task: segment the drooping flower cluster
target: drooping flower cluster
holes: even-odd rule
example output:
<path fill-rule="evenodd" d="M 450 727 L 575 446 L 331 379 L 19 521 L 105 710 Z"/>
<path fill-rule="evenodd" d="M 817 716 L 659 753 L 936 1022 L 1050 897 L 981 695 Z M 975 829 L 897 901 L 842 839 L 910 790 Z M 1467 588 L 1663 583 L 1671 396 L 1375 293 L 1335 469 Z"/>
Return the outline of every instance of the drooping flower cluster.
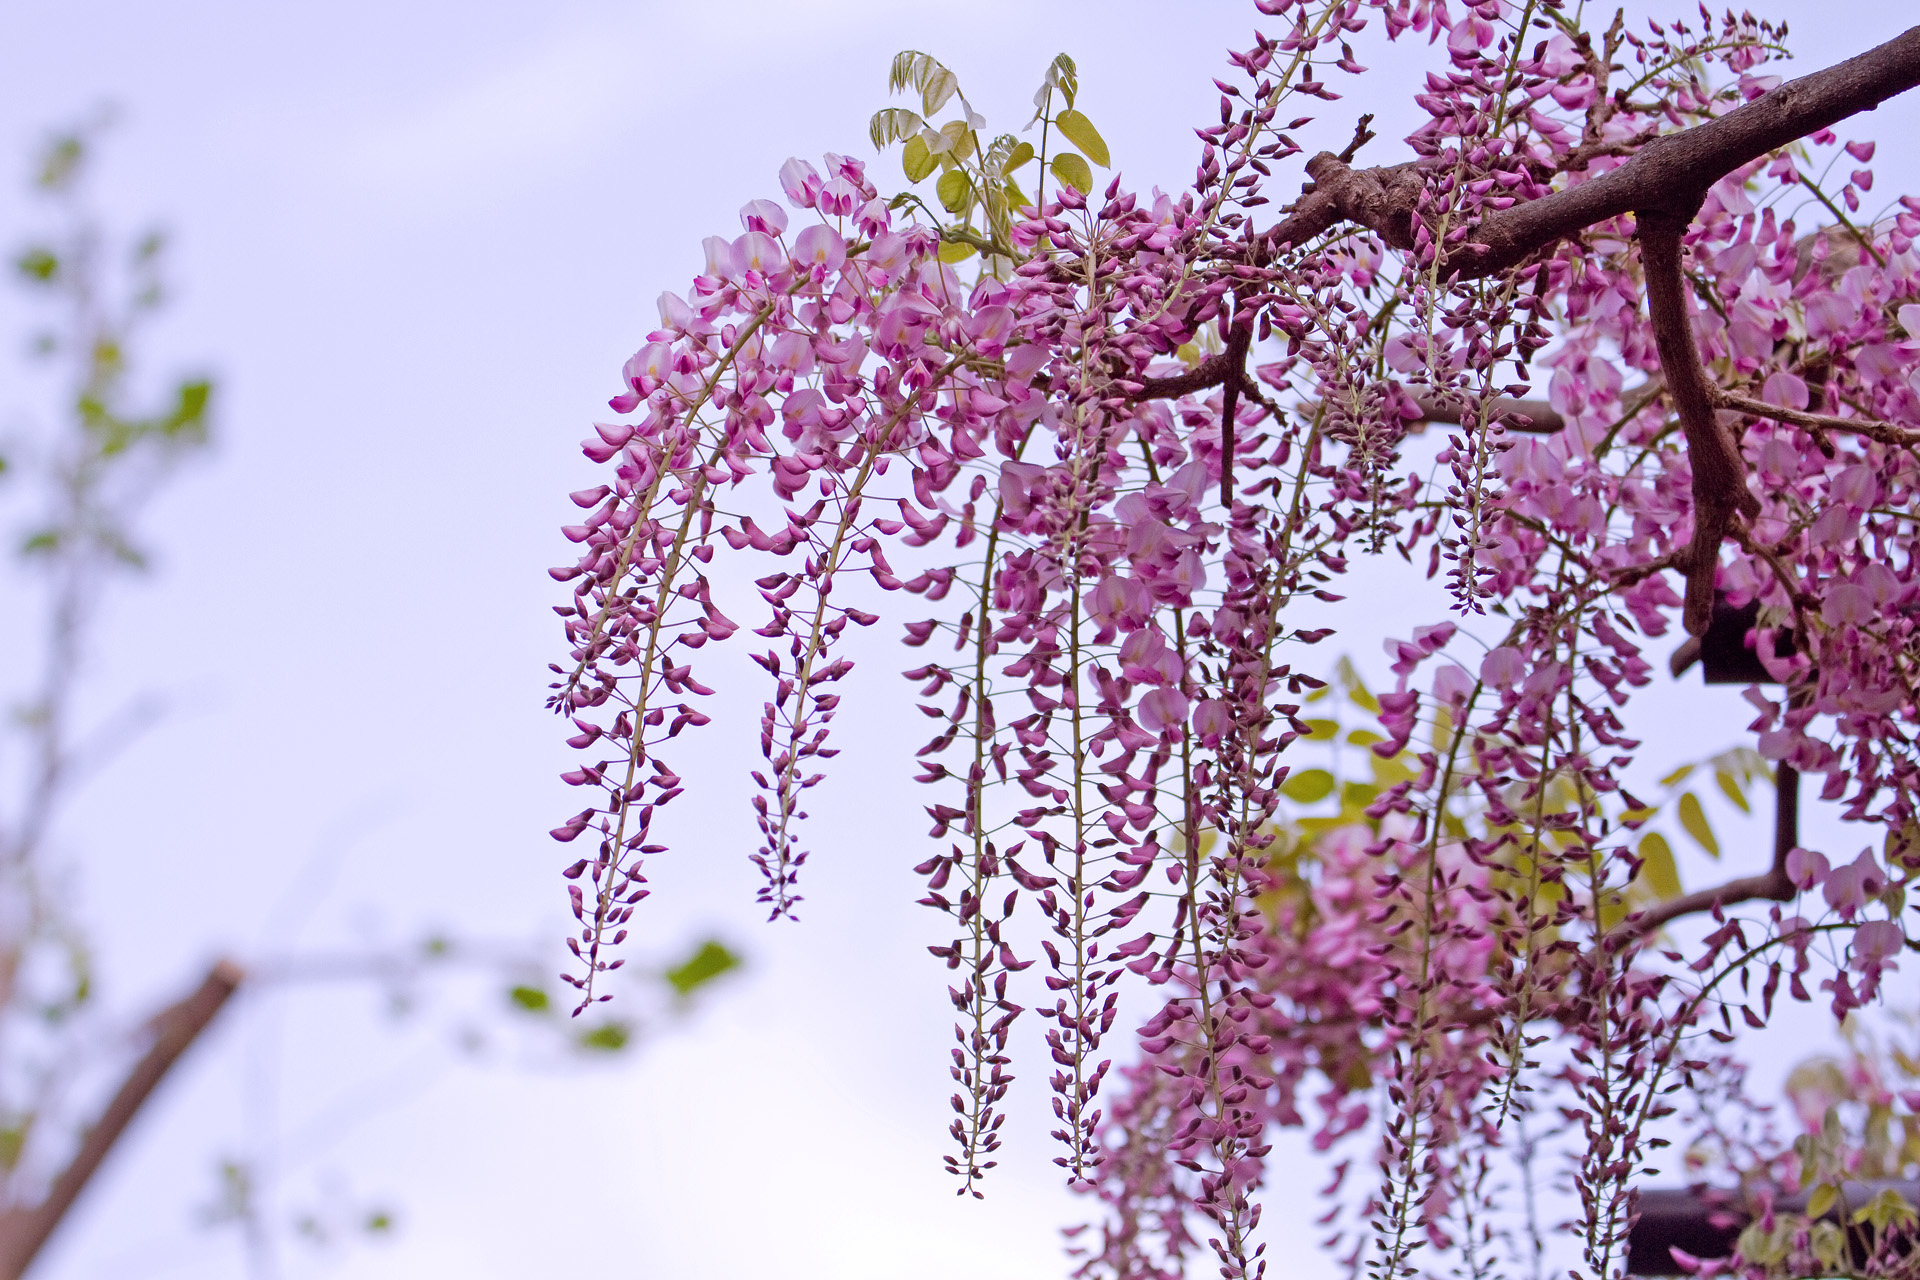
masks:
<path fill-rule="evenodd" d="M 1838 1014 L 1873 998 L 1907 939 L 1898 889 L 1920 864 L 1914 485 L 1920 480 L 1920 201 L 1857 218 L 1873 177 L 1861 167 L 1833 194 L 1808 163 L 1840 142 L 1829 127 L 1920 80 L 1920 34 L 1775 94 L 1779 32 L 1745 17 L 1589 33 L 1556 1 L 1258 0 L 1282 28 L 1236 55 L 1190 191 L 1141 195 L 1090 178 L 1108 159 L 1063 55 L 1035 98 L 1042 143 L 986 137 L 950 70 L 903 53 L 893 81 L 921 101 L 875 117 L 875 143 L 901 141 L 909 181 L 937 177 L 938 211 L 911 191 L 887 200 L 858 160 L 783 168 L 786 207 L 756 199 L 627 366 L 615 413 L 584 445 L 609 482 L 575 494 L 580 552 L 552 705 L 571 718 L 590 804 L 553 834 L 597 846 L 571 868 L 583 1008 L 629 927 L 679 779 L 666 755 L 682 730 L 706 724 L 694 652 L 739 630 L 713 603 L 713 574 L 754 578 L 766 607 L 756 808 L 769 913 L 794 912 L 805 793 L 823 779 L 850 626 L 871 624 L 856 578 L 937 606 L 905 631 L 931 658 L 908 672 L 936 725 L 919 776 L 939 788 L 924 902 L 951 918 L 933 953 L 953 971 L 956 1173 L 974 1193 L 1000 1144 L 1011 1029 L 1030 1001 L 1044 1026 L 1062 1167 L 1110 1209 L 1107 1223 L 1075 1238 L 1087 1275 L 1176 1276 L 1203 1238 L 1228 1276 L 1263 1274 L 1259 1194 L 1274 1127 L 1302 1124 L 1301 1089 L 1314 1089 L 1323 1147 L 1366 1131 L 1383 1170 L 1354 1253 L 1382 1280 L 1420 1271 L 1422 1252 L 1489 1248 L 1487 1161 L 1547 1091 L 1564 1104 L 1586 1273 L 1614 1274 L 1668 1096 L 1706 1066 L 1694 1045 L 1820 984 Z M 1637 745 L 1622 710 L 1654 676 L 1642 649 L 1679 615 L 1711 662 L 1729 645 L 1751 667 L 1755 745 L 1788 786 L 1805 772 L 1886 846 L 1851 858 L 1802 848 L 1787 825 L 1766 873 L 1682 894 L 1652 806 L 1624 789 Z M 1371 791 L 1326 820 L 1310 702 L 1325 693 L 1296 650 L 1331 633 L 1293 622 L 1357 556 L 1393 549 L 1446 577 L 1466 624 L 1436 621 L 1389 645 L 1399 686 L 1376 699 Z M 1315 64 L 1361 74 L 1350 40 L 1371 22 L 1443 46 L 1405 162 L 1355 169 L 1367 119 L 1344 154 L 1309 159 L 1310 187 L 1276 217 L 1266 212 L 1303 98 L 1335 100 Z M 1154 1004 L 1113 1094 L 1111 1040 L 1129 982 Z M 1687 952 L 1649 945 L 1686 914 L 1712 914 L 1715 927 Z"/>

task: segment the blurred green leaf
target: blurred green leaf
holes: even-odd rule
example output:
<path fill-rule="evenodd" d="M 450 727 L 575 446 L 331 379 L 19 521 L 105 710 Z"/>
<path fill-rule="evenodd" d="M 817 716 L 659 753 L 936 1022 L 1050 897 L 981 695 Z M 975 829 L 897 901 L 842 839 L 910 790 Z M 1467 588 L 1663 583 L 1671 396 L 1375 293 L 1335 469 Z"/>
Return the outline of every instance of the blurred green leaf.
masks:
<path fill-rule="evenodd" d="M 1291 772 L 1281 788 L 1284 795 L 1298 803 L 1307 804 L 1319 801 L 1332 793 L 1336 782 L 1333 775 L 1325 769 L 1315 768 Z"/>
<path fill-rule="evenodd" d="M 1910 1223 L 1916 1219 L 1916 1209 L 1893 1187 L 1885 1187 L 1875 1194 L 1868 1203 L 1852 1215 L 1852 1223 L 1870 1223 L 1879 1231 L 1883 1233 L 1896 1224 Z"/>
<path fill-rule="evenodd" d="M 1694 770 L 1696 766 L 1691 763 L 1681 766 L 1659 780 L 1660 786 L 1671 787 L 1686 779 Z"/>
<path fill-rule="evenodd" d="M 689 996 L 700 987 L 726 973 L 740 967 L 741 959 L 719 941 L 710 939 L 704 942 L 687 960 L 665 972 L 664 977 L 680 997 Z"/>
<path fill-rule="evenodd" d="M 1691 791 L 1682 795 L 1678 804 L 1678 817 L 1683 828 L 1691 838 L 1713 857 L 1720 857 L 1720 846 L 1697 797 Z"/>
<path fill-rule="evenodd" d="M 551 998 L 544 989 L 527 985 L 517 985 L 509 991 L 509 999 L 518 1007 L 529 1012 L 547 1012 L 551 1007 Z"/>
<path fill-rule="evenodd" d="M 1650 888 L 1663 900 L 1678 897 L 1683 891 L 1672 849 L 1665 838 L 1656 832 L 1649 832 L 1642 838 L 1637 852 L 1643 863 L 1641 872 Z"/>
<path fill-rule="evenodd" d="M 616 1052 L 626 1047 L 631 1038 L 631 1029 L 626 1023 L 612 1021 L 582 1033 L 578 1038 L 579 1045 L 588 1050 L 599 1052 Z"/>
<path fill-rule="evenodd" d="M 15 265 L 20 274 L 30 280 L 41 283 L 50 282 L 59 271 L 60 263 L 58 256 L 47 248 L 36 246 L 23 251 L 15 260 Z"/>
<path fill-rule="evenodd" d="M 85 157 L 85 143 L 78 134 L 64 134 L 54 138 L 42 154 L 35 180 L 37 185 L 47 190 L 57 190 L 67 186 L 77 173 Z"/>
<path fill-rule="evenodd" d="M 1716 769 L 1715 780 L 1723 794 L 1743 813 L 1751 813 L 1751 808 L 1740 781 L 1731 773 L 1724 769 Z"/>
<path fill-rule="evenodd" d="M 1302 722 L 1308 726 L 1307 737 L 1311 740 L 1332 740 L 1337 734 L 1339 726 L 1337 721 L 1330 719 L 1307 719 Z M 1324 690 L 1319 690 L 1315 693 L 1324 693 Z"/>

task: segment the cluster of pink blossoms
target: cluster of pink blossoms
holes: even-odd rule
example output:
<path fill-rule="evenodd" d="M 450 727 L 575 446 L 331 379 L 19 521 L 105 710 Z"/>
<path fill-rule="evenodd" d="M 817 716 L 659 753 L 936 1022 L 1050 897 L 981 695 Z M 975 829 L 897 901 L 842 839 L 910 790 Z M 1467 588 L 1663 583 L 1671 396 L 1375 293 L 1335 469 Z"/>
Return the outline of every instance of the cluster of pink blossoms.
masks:
<path fill-rule="evenodd" d="M 973 1190 L 999 1149 L 1015 1021 L 1030 1010 L 1043 1024 L 1061 1165 L 1108 1213 L 1074 1240 L 1087 1276 L 1178 1277 L 1203 1239 L 1228 1277 L 1264 1273 L 1260 1196 L 1275 1128 L 1301 1124 L 1308 1090 L 1322 1149 L 1364 1134 L 1380 1171 L 1350 1256 L 1386 1280 L 1492 1247 L 1487 1158 L 1542 1106 L 1564 1116 L 1585 1273 L 1612 1275 L 1671 1094 L 1708 1065 L 1698 1046 L 1819 983 L 1838 1014 L 1871 999 L 1907 941 L 1901 887 L 1920 867 L 1915 487 L 1920 481 L 1920 200 L 1860 214 L 1874 180 L 1863 166 L 1834 192 L 1808 159 L 1838 148 L 1831 124 L 1920 80 L 1920 38 L 1885 46 L 1860 73 L 1784 98 L 1762 71 L 1780 34 L 1746 17 L 1589 32 L 1557 1 L 1258 0 L 1280 29 L 1237 54 L 1191 190 L 1177 197 L 1059 186 L 1004 227 L 911 219 L 848 157 L 782 169 L 787 207 L 755 199 L 625 369 L 617 415 L 583 446 L 608 482 L 579 492 L 566 663 L 553 667 L 590 803 L 553 834 L 594 848 L 571 867 L 583 1008 L 627 933 L 680 778 L 667 759 L 675 736 L 708 721 L 692 652 L 740 630 L 713 602 L 712 574 L 754 579 L 766 608 L 754 657 L 769 678 L 755 782 L 764 902 L 775 917 L 794 911 L 805 793 L 821 781 L 848 661 L 835 646 L 878 589 L 922 595 L 935 611 L 905 629 L 932 658 L 909 672 L 938 731 L 920 754 L 937 848 L 918 868 L 951 928 L 931 950 L 953 971 L 956 1175 Z M 1622 711 L 1655 678 L 1644 648 L 1678 616 L 1702 631 L 1726 615 L 1767 676 L 1749 689 L 1758 750 L 1877 834 L 1858 855 L 1783 844 L 1768 875 L 1684 899 L 1650 889 L 1642 830 L 1657 814 L 1624 786 L 1636 749 Z M 1304 782 L 1321 685 L 1293 650 L 1332 633 L 1289 621 L 1360 556 L 1392 549 L 1448 580 L 1461 615 L 1390 644 L 1398 686 L 1378 698 L 1374 790 L 1329 825 Z M 1435 44 L 1409 160 L 1356 169 L 1366 121 L 1345 154 L 1313 156 L 1304 193 L 1276 175 L 1297 152 L 1281 112 L 1336 99 L 1318 69 L 1363 73 L 1350 44 L 1372 20 Z M 1127 986 L 1153 1005 L 1112 1084 L 1113 1034 Z M 1663 926 L 1690 913 L 1714 917 L 1704 940 L 1680 949 Z"/>

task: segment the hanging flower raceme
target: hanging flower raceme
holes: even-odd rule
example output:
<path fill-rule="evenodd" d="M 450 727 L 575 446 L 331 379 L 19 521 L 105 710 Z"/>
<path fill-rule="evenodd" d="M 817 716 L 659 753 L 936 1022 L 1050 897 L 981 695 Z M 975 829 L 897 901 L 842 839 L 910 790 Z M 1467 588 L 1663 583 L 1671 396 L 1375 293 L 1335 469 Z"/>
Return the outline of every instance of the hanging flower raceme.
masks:
<path fill-rule="evenodd" d="M 1806 149 L 1840 148 L 1831 126 L 1920 80 L 1920 35 L 1789 95 L 1763 69 L 1781 34 L 1748 18 L 1590 31 L 1555 1 L 1259 0 L 1276 29 L 1236 54 L 1189 190 L 1141 193 L 1093 177 L 1110 159 L 1062 54 L 1035 96 L 1039 142 L 988 136 L 951 71 L 919 52 L 895 60 L 892 86 L 919 99 L 875 116 L 874 144 L 900 146 L 910 190 L 888 199 L 857 160 L 785 165 L 782 203 L 754 199 L 625 369 L 615 415 L 584 443 L 604 482 L 582 491 L 555 696 L 592 802 L 553 834 L 596 846 L 572 867 L 582 1003 L 601 998 L 683 781 L 666 759 L 677 734 L 710 721 L 695 652 L 749 627 L 766 680 L 754 798 L 765 906 L 794 914 L 807 795 L 830 773 L 847 629 L 876 621 L 874 588 L 924 598 L 905 634 L 931 736 L 917 757 L 936 846 L 920 865 L 956 1012 L 952 1170 L 974 1195 L 1000 1149 L 1017 1019 L 1031 1010 L 1045 1046 L 1061 1167 L 1109 1216 L 1073 1238 L 1087 1276 L 1177 1276 L 1203 1241 L 1229 1277 L 1263 1274 L 1262 1188 L 1276 1129 L 1310 1124 L 1319 1150 L 1362 1143 L 1381 1173 L 1343 1237 L 1378 1280 L 1415 1275 L 1430 1256 L 1488 1247 L 1489 1161 L 1548 1100 L 1560 1110 L 1585 1274 L 1617 1272 L 1639 1176 L 1676 1090 L 1707 1068 L 1689 1045 L 1767 1020 L 1777 991 L 1846 1011 L 1876 997 L 1906 944 L 1897 895 L 1920 864 L 1914 487 L 1920 479 L 1920 201 L 1853 218 L 1874 180 L 1862 166 L 1835 193 L 1819 184 Z M 1659 823 L 1701 824 L 1698 798 L 1640 799 L 1632 699 L 1657 680 L 1646 647 L 1678 622 L 1713 662 L 1746 662 L 1756 755 L 1878 832 L 1882 851 L 1823 854 L 1783 825 L 1770 871 L 1683 894 Z M 1371 116 L 1276 214 L 1267 206 L 1311 116 L 1340 99 L 1315 68 L 1365 73 L 1351 43 L 1376 17 L 1387 36 L 1424 35 L 1435 50 L 1407 160 L 1356 168 Z M 1446 582 L 1460 620 L 1405 627 L 1387 647 L 1396 687 L 1374 694 L 1343 677 L 1364 728 L 1329 720 L 1317 659 L 1353 558 L 1393 550 Z M 753 581 L 765 613 L 736 621 L 715 605 L 716 583 Z M 1135 1056 L 1115 1052 L 1129 988 L 1142 1003 Z M 1688 915 L 1714 917 L 1697 944 L 1663 931 Z M 1337 742 L 1362 748 L 1364 769 L 1321 756 Z"/>

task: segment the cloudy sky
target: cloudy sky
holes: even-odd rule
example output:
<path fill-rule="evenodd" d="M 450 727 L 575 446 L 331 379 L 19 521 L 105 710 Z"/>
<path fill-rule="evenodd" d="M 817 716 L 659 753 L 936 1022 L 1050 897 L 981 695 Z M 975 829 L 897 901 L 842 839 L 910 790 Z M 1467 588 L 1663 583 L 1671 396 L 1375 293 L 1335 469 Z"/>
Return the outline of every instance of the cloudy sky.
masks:
<path fill-rule="evenodd" d="M 1225 47 L 1244 42 L 1256 15 L 1239 0 L 898 4 L 861 0 L 754 2 L 337 0 L 327 5 L 11 0 L 0 18 L 0 175 L 17 172 L 45 130 L 117 103 L 95 194 L 124 225 L 157 215 L 176 233 L 180 301 L 147 352 L 149 372 L 206 367 L 220 380 L 218 445 L 153 513 L 160 572 L 110 614 L 101 701 L 153 689 L 172 713 L 90 790 L 62 838 L 82 866 L 74 890 L 98 929 L 107 998 L 131 1012 L 168 998 L 222 951 L 253 961 L 446 930 L 484 939 L 556 939 L 566 917 L 547 828 L 570 811 L 553 726 L 541 709 L 565 499 L 588 472 L 575 447 L 655 316 L 652 299 L 696 271 L 701 236 L 736 233 L 738 206 L 771 193 L 786 156 L 866 151 L 866 117 L 884 102 L 886 61 L 902 47 L 935 52 L 996 126 L 1022 124 L 1038 75 L 1061 48 L 1080 62 L 1084 101 L 1131 185 L 1178 188 L 1190 175 Z M 748 718 L 686 750 L 688 776 L 717 784 L 680 802 L 677 850 L 658 861 L 641 957 L 663 958 L 716 931 L 750 955 L 750 972 L 616 1066 L 569 1070 L 511 1050 L 480 1066 L 455 1065 L 439 1026 L 390 1025 L 377 995 L 354 985 L 243 1000 L 141 1121 L 48 1256 L 47 1280 L 245 1275 L 238 1239 L 194 1225 L 221 1157 L 250 1155 L 284 1167 L 276 1214 L 327 1198 L 397 1204 L 403 1229 L 387 1245 L 281 1256 L 282 1273 L 502 1279 L 570 1273 L 660 1277 L 1033 1278 L 1060 1274 L 1055 1231 L 1082 1211 L 1054 1180 L 1039 1095 L 1028 1094 L 988 1201 L 957 1202 L 939 1170 L 946 1121 L 944 974 L 924 956 L 932 919 L 910 905 L 923 824 L 902 758 L 917 745 L 882 645 L 841 722 L 847 752 L 818 796 L 805 925 L 763 928 L 752 905 L 754 829 L 737 780 L 753 747 Z M 1663 700 L 1647 756 L 1661 766 L 1733 743 L 1745 718 L 1733 693 L 1685 688 Z M 1898 32 L 1901 3 L 1775 4 L 1797 24 L 1802 67 L 1821 66 Z M 1363 95 L 1328 108 L 1330 137 L 1371 109 L 1386 140 L 1404 132 L 1417 51 L 1395 51 Z M 1375 573 L 1354 594 L 1383 600 L 1350 645 L 1371 666 L 1380 635 L 1442 616 L 1439 596 Z M 1881 136 L 1880 182 L 1920 190 L 1920 101 L 1901 101 L 1856 130 Z M 1279 1237 L 1310 1216 L 1316 1172 L 1289 1162 L 1268 1220 Z M 7 245 L 34 224 L 17 182 L 0 182 Z M 718 683 L 748 696 L 743 652 L 714 660 Z"/>

